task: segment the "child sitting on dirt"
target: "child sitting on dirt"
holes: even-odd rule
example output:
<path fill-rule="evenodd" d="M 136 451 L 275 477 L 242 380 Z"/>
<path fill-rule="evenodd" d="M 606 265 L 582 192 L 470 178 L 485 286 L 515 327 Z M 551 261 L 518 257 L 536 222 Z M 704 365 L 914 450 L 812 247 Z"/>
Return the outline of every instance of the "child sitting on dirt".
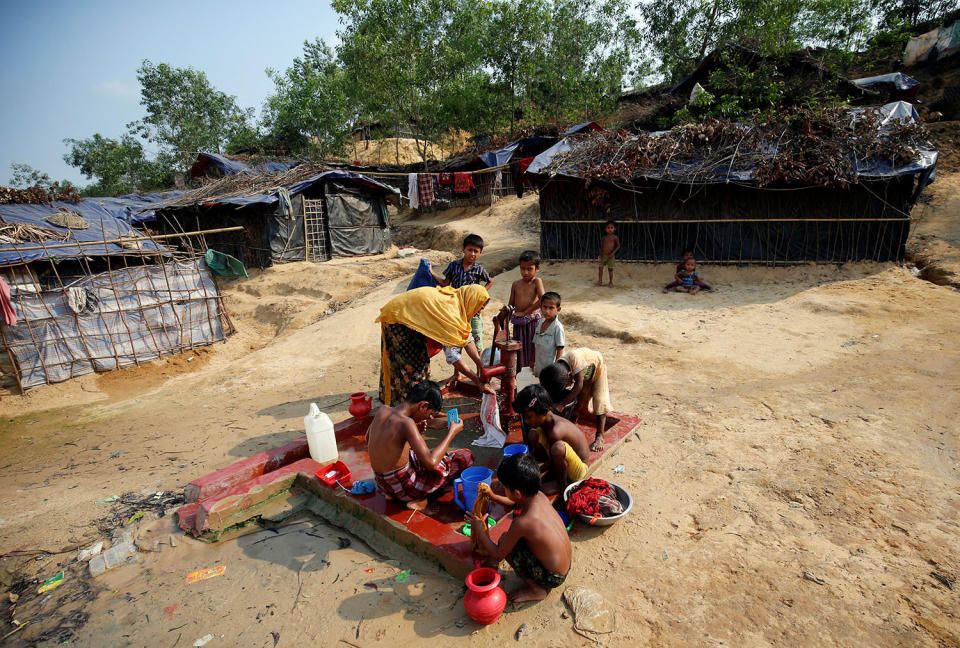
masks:
<path fill-rule="evenodd" d="M 540 299 L 542 320 L 534 335 L 535 359 L 533 374 L 537 377 L 543 369 L 561 357 L 565 344 L 565 334 L 563 326 L 559 320 L 558 315 L 561 309 L 561 296 L 555 292 L 546 292 Z"/>
<path fill-rule="evenodd" d="M 590 451 L 586 437 L 577 425 L 551 411 L 552 402 L 548 393 L 542 385 L 528 385 L 518 394 L 513 407 L 523 417 L 524 441 L 536 458 L 546 461 L 550 468 L 549 473 L 558 480 L 562 491 L 567 484 L 585 478 Z"/>
<path fill-rule="evenodd" d="M 439 384 L 426 380 L 414 385 L 403 402 L 397 407 L 382 406 L 378 410 L 368 429 L 366 436 L 369 457 L 377 488 L 385 497 L 400 500 L 409 508 L 422 511 L 427 505 L 427 498 L 452 482 L 463 470 L 472 466 L 474 462 L 473 454 L 466 448 L 447 453 L 448 444 L 463 430 L 463 423 L 451 423 L 447 435 L 439 445 L 431 451 L 427 446 L 421 434 L 426 421 L 438 413 L 442 406 L 442 396 Z"/>
<path fill-rule="evenodd" d="M 536 251 L 524 251 L 519 258 L 521 279 L 513 282 L 508 303 L 514 310 L 510 320 L 513 327 L 513 338 L 523 344 L 517 355 L 517 370 L 526 367 L 534 368 L 535 353 L 534 348 L 534 336 L 541 316 L 540 304 L 544 291 L 543 281 L 536 276 L 540 266 L 540 257 Z"/>
<path fill-rule="evenodd" d="M 698 276 L 696 270 L 696 261 L 692 251 L 688 250 L 684 250 L 681 261 L 677 266 L 674 281 L 666 285 L 663 289 L 663 294 L 672 290 L 694 294 L 701 289 L 708 290 L 713 290 L 711 286 L 702 281 Z M 692 276 L 690 273 L 687 266 L 688 262 L 692 262 Z M 696 288 L 691 291 L 690 288 Z"/>
<path fill-rule="evenodd" d="M 605 363 L 601 353 L 587 348 L 581 348 L 567 352 L 556 362 L 543 369 L 539 377 L 554 403 L 553 410 L 563 414 L 569 406 L 576 401 L 576 408 L 568 415 L 575 423 L 580 415 L 585 415 L 588 411 L 588 405 L 592 404 L 593 413 L 597 416 L 597 432 L 590 449 L 594 451 L 603 450 L 603 435 L 606 423 L 606 414 L 611 410 Z"/>
<path fill-rule="evenodd" d="M 603 268 L 608 267 L 609 286 L 613 287 L 613 277 L 614 261 L 615 255 L 621 246 L 619 239 L 616 234 L 616 224 L 613 220 L 606 222 L 604 230 L 605 234 L 601 237 L 601 248 L 599 260 L 598 286 L 603 284 Z"/>
<path fill-rule="evenodd" d="M 544 600 L 550 590 L 562 585 L 571 567 L 572 559 L 572 547 L 562 520 L 540 489 L 541 482 L 539 468 L 534 458 L 527 454 L 516 454 L 502 460 L 497 470 L 497 477 L 507 493 L 505 500 L 518 507 L 510 526 L 497 544 L 491 540 L 487 531 L 486 515 L 481 520 L 468 511 L 465 517 L 470 524 L 479 542 L 495 564 L 506 559 L 514 570 L 525 582 L 524 586 L 510 593 L 510 598 L 516 602 Z M 483 483 L 480 488 L 492 495 L 489 486 Z"/>

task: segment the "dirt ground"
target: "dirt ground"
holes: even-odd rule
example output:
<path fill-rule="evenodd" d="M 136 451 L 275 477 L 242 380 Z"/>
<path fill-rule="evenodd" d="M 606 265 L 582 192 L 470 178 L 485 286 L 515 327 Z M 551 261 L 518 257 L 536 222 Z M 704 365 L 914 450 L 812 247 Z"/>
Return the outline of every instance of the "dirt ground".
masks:
<path fill-rule="evenodd" d="M 528 626 L 519 644 L 538 647 L 579 645 L 746 646 L 960 646 L 956 580 L 960 574 L 960 456 L 956 419 L 960 411 L 960 295 L 953 286 L 932 284 L 897 264 L 700 269 L 717 293 L 661 295 L 673 272 L 669 265 L 618 264 L 615 287 L 595 287 L 596 267 L 588 263 L 546 263 L 541 274 L 547 288 L 561 292 L 569 345 L 596 348 L 608 359 L 614 409 L 642 417 L 641 430 L 597 474 L 626 486 L 636 501 L 630 518 L 610 528 L 574 530 L 574 565 L 565 585 L 540 604 L 509 608 L 494 626 L 478 627 L 462 611 L 462 583 L 370 539 L 359 539 L 315 517 L 211 546 L 174 533 L 172 519 L 150 500 L 240 458 L 302 436 L 301 420 L 312 401 L 341 421 L 351 391 L 376 389 L 379 341 L 376 313 L 387 299 L 403 290 L 419 256 L 284 266 L 224 288 L 239 333 L 225 343 L 146 366 L 44 387 L 0 400 L 4 487 L 0 492 L 0 552 L 83 545 L 125 530 L 162 542 L 132 564 L 92 579 L 71 552 L 2 558 L 0 578 L 20 600 L 1 603 L 0 637 L 13 630 L 8 645 L 187 646 L 211 634 L 208 646 L 376 645 L 394 641 L 428 644 L 511 642 L 519 627 Z M 437 265 L 450 259 L 463 232 L 476 231 L 488 241 L 481 261 L 497 271 L 490 314 L 507 298 L 518 252 L 535 245 L 536 197 L 504 199 L 491 208 L 398 220 L 398 239 L 438 249 L 427 256 Z M 956 176 L 941 175 L 914 231 L 915 239 L 959 248 L 955 222 Z M 589 639 L 576 633 L 560 594 L 576 584 L 600 592 L 616 616 L 616 631 Z M 45 600 L 35 587 L 63 568 L 68 581 Z M 187 572 L 225 564 L 225 575 L 188 586 Z M 126 527 L 127 516 L 138 509 L 152 512 Z M 127 503 L 97 501 L 128 492 Z M 413 572 L 404 583 L 395 578 L 404 568 Z M 448 375 L 438 360 L 433 375 Z"/>

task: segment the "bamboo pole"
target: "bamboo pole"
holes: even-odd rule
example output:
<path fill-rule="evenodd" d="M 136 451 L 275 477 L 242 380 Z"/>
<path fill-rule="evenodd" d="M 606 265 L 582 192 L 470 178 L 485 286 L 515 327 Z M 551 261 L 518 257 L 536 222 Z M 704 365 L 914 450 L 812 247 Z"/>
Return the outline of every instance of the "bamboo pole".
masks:
<path fill-rule="evenodd" d="M 152 241 L 164 239 L 194 236 L 200 236 L 208 234 L 242 230 L 243 226 L 236 226 L 232 227 L 222 228 L 161 235 L 147 236 L 133 238 L 121 238 L 98 241 L 79 241 L 72 243 L 57 244 L 10 248 L 0 248 L 0 253 L 9 252 L 13 252 L 34 251 L 83 246 L 96 245 L 103 245 L 111 243 L 128 243 L 133 241 L 144 240 Z M 142 254 L 146 252 L 142 250 L 138 251 Z"/>
<path fill-rule="evenodd" d="M 876 218 L 822 219 L 787 218 L 761 219 L 688 219 L 666 220 L 655 219 L 647 220 L 628 220 L 612 221 L 618 224 L 691 224 L 714 223 L 772 223 L 795 222 L 832 223 L 863 222 L 902 222 L 912 219 L 908 218 Z M 540 220 L 541 223 L 574 224 L 605 224 L 608 220 Z"/>

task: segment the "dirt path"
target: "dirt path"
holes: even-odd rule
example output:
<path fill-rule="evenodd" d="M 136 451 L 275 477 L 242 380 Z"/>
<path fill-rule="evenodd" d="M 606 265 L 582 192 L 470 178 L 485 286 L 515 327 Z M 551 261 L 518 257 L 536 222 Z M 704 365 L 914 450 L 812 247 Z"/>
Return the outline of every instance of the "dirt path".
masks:
<path fill-rule="evenodd" d="M 712 295 L 659 294 L 672 272 L 668 266 L 619 265 L 616 288 L 597 288 L 592 264 L 567 263 L 544 266 L 543 282 L 562 293 L 569 344 L 601 350 L 610 366 L 614 407 L 643 417 L 643 428 L 598 474 L 627 486 L 637 502 L 630 520 L 605 530 L 580 528 L 574 536 L 575 564 L 567 583 L 598 590 L 616 610 L 617 632 L 600 638 L 605 645 L 874 645 L 935 646 L 960 644 L 960 623 L 953 584 L 960 573 L 960 451 L 955 420 L 960 410 L 960 293 L 913 277 L 906 269 L 886 264 L 770 269 L 703 268 L 704 277 L 720 289 Z M 5 417 L 0 434 L 6 453 L 0 504 L 0 548 L 57 547 L 97 533 L 91 522 L 116 505 L 94 503 L 111 494 L 168 490 L 235 460 L 302 435 L 301 418 L 314 400 L 336 420 L 346 417 L 347 393 L 376 387 L 379 332 L 373 321 L 381 304 L 405 286 L 406 278 L 378 281 L 347 306 L 283 333 L 252 352 L 220 345 L 134 395 L 93 394 L 99 402 Z M 557 591 L 543 603 L 508 612 L 496 625 L 480 628 L 465 618 L 460 601 L 462 585 L 419 562 L 379 555 L 360 541 L 314 518 L 303 523 L 211 546 L 183 539 L 99 579 L 80 578 L 72 552 L 31 561 L 4 559 L 4 567 L 48 577 L 64 566 L 73 579 L 46 603 L 30 589 L 13 610 L 18 621 L 38 618 L 9 641 L 28 646 L 77 604 L 89 618 L 76 634 L 61 635 L 80 645 L 189 645 L 210 633 L 212 645 L 377 644 L 381 641 L 482 645 L 507 642 L 522 623 L 534 630 L 521 641 L 528 646 L 590 645 L 573 630 Z M 484 259 L 510 259 L 533 240 L 506 229 L 517 217 L 485 214 L 430 225 L 477 231 L 489 240 Z M 60 403 L 95 382 L 40 388 L 32 399 Z M 226 575 L 189 586 L 183 582 L 187 571 L 226 564 Z M 491 312 L 507 295 L 517 269 L 496 276 Z M 166 539 L 170 523 L 166 517 L 141 526 Z M 413 569 L 411 581 L 397 582 L 400 569 Z"/>

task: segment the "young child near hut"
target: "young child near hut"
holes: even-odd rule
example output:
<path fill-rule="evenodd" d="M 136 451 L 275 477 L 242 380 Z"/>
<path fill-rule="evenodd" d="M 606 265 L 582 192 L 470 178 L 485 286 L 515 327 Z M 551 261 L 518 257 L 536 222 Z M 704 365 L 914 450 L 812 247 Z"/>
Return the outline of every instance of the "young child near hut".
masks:
<path fill-rule="evenodd" d="M 528 250 L 522 253 L 519 260 L 521 279 L 513 282 L 508 304 L 513 310 L 510 321 L 513 326 L 513 338 L 519 341 L 522 345 L 517 358 L 517 371 L 524 367 L 534 368 L 535 353 L 534 338 L 541 315 L 541 299 L 545 292 L 542 280 L 536 276 L 540 267 L 540 258 L 537 252 Z"/>
<path fill-rule="evenodd" d="M 398 499 L 411 509 L 423 511 L 430 496 L 452 483 L 463 471 L 474 464 L 473 454 L 466 448 L 447 453 L 448 444 L 463 430 L 463 423 L 451 423 L 446 437 L 431 451 L 421 435 L 427 420 L 435 416 L 442 408 L 442 396 L 439 384 L 426 380 L 415 385 L 398 407 L 383 406 L 379 408 L 366 433 L 370 463 L 373 470 L 377 489 L 389 499 Z"/>
<path fill-rule="evenodd" d="M 696 271 L 696 261 L 693 252 L 689 250 L 684 250 L 681 260 L 677 265 L 674 280 L 663 288 L 663 293 L 667 293 L 672 290 L 694 294 L 701 289 L 713 291 L 712 287 L 701 280 Z M 688 260 L 693 262 L 693 272 L 692 276 L 688 276 L 687 265 Z M 689 290 L 690 287 L 696 287 L 698 290 Z M 688 289 L 680 290 L 685 287 Z"/>
<path fill-rule="evenodd" d="M 570 419 L 575 422 L 580 415 L 586 415 L 590 404 L 597 419 L 597 432 L 590 449 L 597 452 L 603 449 L 603 435 L 606 423 L 606 415 L 611 409 L 605 364 L 602 354 L 588 348 L 580 348 L 567 352 L 556 362 L 543 369 L 540 375 L 540 382 L 546 389 L 554 403 L 553 410 L 563 414 L 569 405 L 577 402 Z"/>
<path fill-rule="evenodd" d="M 561 296 L 555 292 L 546 292 L 540 299 L 542 320 L 537 328 L 534 336 L 535 360 L 533 374 L 538 377 L 541 371 L 561 357 L 565 344 L 565 333 L 564 328 L 558 317 L 561 307 Z"/>
<path fill-rule="evenodd" d="M 609 286 L 613 287 L 613 273 L 615 256 L 621 247 L 619 239 L 616 233 L 616 225 L 614 221 L 610 220 L 606 224 L 604 228 L 604 234 L 601 239 L 601 249 L 599 259 L 598 286 L 603 284 L 603 270 L 605 266 L 608 270 Z"/>
<path fill-rule="evenodd" d="M 584 478 L 588 469 L 587 462 L 590 456 L 590 449 L 585 435 L 576 424 L 560 416 L 552 411 L 552 401 L 546 389 L 540 385 L 528 385 L 518 394 L 513 407 L 522 416 L 524 431 L 524 442 L 537 458 L 545 461 L 549 467 L 548 473 L 558 481 L 562 490 L 570 483 Z"/>
<path fill-rule="evenodd" d="M 479 487 L 495 500 L 517 509 L 510 527 L 495 544 L 487 532 L 486 515 L 481 520 L 468 511 L 464 519 L 470 523 L 478 541 L 495 565 L 505 558 L 514 570 L 525 582 L 524 586 L 510 593 L 509 597 L 516 602 L 543 600 L 551 590 L 563 584 L 572 564 L 572 546 L 562 520 L 547 498 L 541 491 L 541 478 L 539 468 L 534 458 L 527 454 L 515 454 L 503 460 L 496 471 L 498 479 L 506 491 L 506 497 L 495 496 L 488 485 L 483 484 Z"/>

